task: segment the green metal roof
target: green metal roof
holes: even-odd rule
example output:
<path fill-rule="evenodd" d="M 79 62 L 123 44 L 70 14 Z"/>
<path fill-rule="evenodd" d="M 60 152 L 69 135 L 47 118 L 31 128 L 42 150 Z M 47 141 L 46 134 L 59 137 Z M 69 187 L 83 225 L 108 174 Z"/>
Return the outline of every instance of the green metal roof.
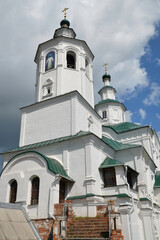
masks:
<path fill-rule="evenodd" d="M 151 201 L 147 198 L 140 198 L 139 201 Z"/>
<path fill-rule="evenodd" d="M 61 142 L 67 140 L 68 140 L 82 136 L 90 134 L 89 132 L 80 131 L 80 132 L 77 133 L 77 134 L 69 136 L 63 137 L 58 138 L 45 141 L 40 142 L 27 145 L 21 147 L 17 147 L 10 150 L 6 152 L 1 153 L 1 154 L 6 153 L 8 153 L 20 151 L 28 150 L 33 148 L 45 146 L 50 144 L 55 143 Z"/>
<path fill-rule="evenodd" d="M 121 103 L 117 100 L 111 99 L 107 99 L 105 100 L 99 101 L 97 105 L 99 104 L 112 102 L 117 103 Z"/>
<path fill-rule="evenodd" d="M 95 105 L 95 106 L 105 103 L 117 103 L 122 105 L 125 109 L 126 111 L 126 108 L 123 103 L 119 102 L 118 100 L 110 99 L 105 99 L 107 100 L 102 100 L 98 102 L 99 103 Z"/>
<path fill-rule="evenodd" d="M 160 188 L 160 171 L 157 171 L 155 175 L 155 181 L 154 188 Z"/>
<path fill-rule="evenodd" d="M 0 175 L 2 175 L 2 174 L 4 170 L 10 163 L 12 161 L 18 156 L 21 155 L 28 153 L 35 153 L 41 156 L 46 162 L 48 169 L 55 174 L 58 174 L 67 179 L 73 182 L 75 181 L 69 177 L 66 172 L 62 165 L 56 160 L 48 157 L 36 151 L 27 151 L 25 152 L 24 152 L 17 154 L 10 159 L 3 169 Z"/>
<path fill-rule="evenodd" d="M 125 165 L 123 163 L 117 160 L 107 157 L 102 163 L 99 168 L 99 169 L 112 167 L 112 166 L 116 167 L 114 166 L 120 166 Z"/>
<path fill-rule="evenodd" d="M 136 129 L 147 127 L 145 126 L 143 126 L 136 124 L 128 122 L 124 122 L 122 123 L 111 125 L 104 126 L 102 127 L 107 127 L 112 129 L 113 130 L 117 133 L 121 133 L 133 130 L 137 130 Z"/>
<path fill-rule="evenodd" d="M 132 197 L 125 193 L 121 193 L 123 194 L 118 194 L 117 197 L 120 198 L 127 197 L 131 198 Z"/>
<path fill-rule="evenodd" d="M 102 142 L 103 141 L 107 144 L 112 148 L 117 151 L 118 150 L 122 150 L 132 148 L 136 148 L 141 146 L 142 145 L 128 144 L 124 144 L 120 142 L 113 140 L 103 136 L 102 138 Z"/>

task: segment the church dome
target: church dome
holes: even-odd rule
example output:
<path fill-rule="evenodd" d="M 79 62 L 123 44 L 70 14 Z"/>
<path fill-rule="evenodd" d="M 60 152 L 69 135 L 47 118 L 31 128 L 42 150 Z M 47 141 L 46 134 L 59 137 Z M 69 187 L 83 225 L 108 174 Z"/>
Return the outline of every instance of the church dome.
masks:
<path fill-rule="evenodd" d="M 66 19 L 64 19 L 60 22 L 60 26 L 63 27 L 69 27 L 70 26 L 70 22 Z"/>
<path fill-rule="evenodd" d="M 111 80 L 111 76 L 108 74 L 106 73 L 102 76 L 103 82 L 106 78 L 107 79 Z"/>
<path fill-rule="evenodd" d="M 70 23 L 65 17 L 60 23 L 60 25 L 61 27 L 55 30 L 55 32 L 53 38 L 59 37 L 61 36 L 71 38 L 75 38 L 76 36 L 76 34 L 72 28 L 69 28 L 70 24 Z"/>

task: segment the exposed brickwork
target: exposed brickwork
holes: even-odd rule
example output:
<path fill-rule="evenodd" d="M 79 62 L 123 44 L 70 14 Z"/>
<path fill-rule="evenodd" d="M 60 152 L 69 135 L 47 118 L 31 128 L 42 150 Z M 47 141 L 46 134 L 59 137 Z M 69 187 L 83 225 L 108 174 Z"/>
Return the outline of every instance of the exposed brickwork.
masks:
<path fill-rule="evenodd" d="M 67 224 L 67 237 L 72 237 L 70 238 L 79 237 L 83 238 L 81 237 L 89 238 L 91 237 L 96 238 L 106 236 L 106 235 L 108 231 L 108 218 L 102 217 L 86 217 L 82 217 L 80 218 L 74 218 L 72 222 L 68 223 Z"/>
<path fill-rule="evenodd" d="M 54 216 L 62 216 L 63 215 L 63 211 L 64 205 L 60 204 L 54 204 Z"/>
<path fill-rule="evenodd" d="M 123 237 L 120 229 L 115 229 L 117 230 L 112 230 L 112 234 L 110 238 L 112 240 L 124 240 L 124 237 Z"/>
<path fill-rule="evenodd" d="M 105 217 L 108 210 L 107 206 L 97 206 L 97 216 L 101 217 Z"/>
<path fill-rule="evenodd" d="M 97 206 L 97 217 L 82 217 L 76 218 L 73 213 L 72 209 L 72 205 L 71 204 L 68 212 L 67 229 L 67 237 L 74 238 L 84 238 L 103 238 L 101 237 L 107 238 L 109 233 L 109 220 L 108 216 L 109 216 L 108 206 Z M 118 230 L 112 230 L 112 233 L 111 240 L 122 240 L 124 239 L 122 235 L 120 230 L 116 229 Z M 112 213 L 115 213 L 114 204 L 113 200 L 110 204 Z"/>
<path fill-rule="evenodd" d="M 54 223 L 53 219 L 37 219 L 32 221 L 34 222 L 34 223 L 41 236 L 43 240 L 49 240 L 53 239 L 53 227 Z"/>
<path fill-rule="evenodd" d="M 55 204 L 54 207 L 54 215 L 56 219 L 55 220 L 51 219 L 41 219 L 33 220 L 43 240 L 61 240 L 60 233 L 60 220 L 63 219 L 64 214 L 67 214 L 67 237 L 74 238 L 101 238 L 105 237 L 104 238 L 108 237 L 109 225 L 108 212 L 108 208 L 105 206 L 97 206 L 97 217 L 78 217 L 80 218 L 75 217 L 74 213 L 73 212 L 71 201 L 67 201 L 66 203 L 65 201 L 65 208 L 63 204 Z M 121 230 L 115 229 L 117 230 L 112 230 L 112 235 L 110 239 L 113 240 L 122 240 L 124 239 L 121 233 Z"/>

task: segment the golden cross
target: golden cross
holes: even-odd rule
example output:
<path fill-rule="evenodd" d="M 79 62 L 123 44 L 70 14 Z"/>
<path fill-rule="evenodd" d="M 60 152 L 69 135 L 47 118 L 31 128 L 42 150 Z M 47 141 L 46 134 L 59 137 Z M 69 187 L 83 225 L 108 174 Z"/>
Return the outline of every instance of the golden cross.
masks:
<path fill-rule="evenodd" d="M 107 67 L 108 63 L 106 63 L 103 65 L 105 68 L 105 73 L 107 73 Z"/>
<path fill-rule="evenodd" d="M 64 17 L 66 20 L 66 10 L 70 9 L 68 8 L 63 8 L 65 9 L 61 12 L 64 12 Z"/>

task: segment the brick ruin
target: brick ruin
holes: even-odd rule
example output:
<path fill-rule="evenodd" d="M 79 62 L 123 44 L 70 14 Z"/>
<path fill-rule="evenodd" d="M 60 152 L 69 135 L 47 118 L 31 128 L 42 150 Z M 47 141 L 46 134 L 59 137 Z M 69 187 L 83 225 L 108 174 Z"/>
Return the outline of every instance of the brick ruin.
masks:
<path fill-rule="evenodd" d="M 109 209 L 108 205 L 106 206 L 97 206 L 97 217 L 75 217 L 72 207 L 72 201 L 65 201 L 65 204 L 54 204 L 54 217 L 49 219 L 37 219 L 33 220 L 33 221 L 37 228 L 43 240 L 59 240 L 67 238 L 76 238 L 74 239 L 82 238 L 80 239 L 87 238 L 95 239 L 100 238 L 109 239 L 110 234 L 110 240 L 124 240 L 120 229 L 116 229 L 115 220 L 113 226 L 109 233 Z M 113 210 L 110 212 L 111 216 L 118 214 L 113 211 Z"/>

